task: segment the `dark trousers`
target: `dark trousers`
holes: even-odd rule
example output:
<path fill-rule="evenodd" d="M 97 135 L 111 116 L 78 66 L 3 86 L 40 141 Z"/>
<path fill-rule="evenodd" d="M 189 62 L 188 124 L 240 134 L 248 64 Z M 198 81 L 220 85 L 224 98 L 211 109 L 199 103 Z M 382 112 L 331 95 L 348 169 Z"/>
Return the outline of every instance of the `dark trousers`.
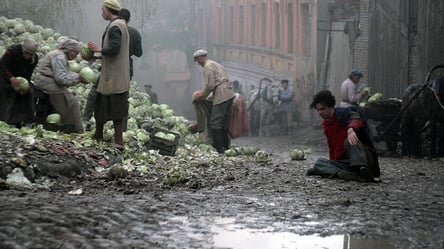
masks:
<path fill-rule="evenodd" d="M 210 125 L 211 129 L 218 130 L 228 130 L 229 126 L 230 110 L 231 112 L 232 103 L 232 99 L 217 105 L 213 105 L 210 117 Z"/>
<path fill-rule="evenodd" d="M 357 173 L 362 166 L 370 168 L 368 169 L 373 169 L 378 160 L 376 154 L 371 152 L 368 147 L 360 143 L 357 145 L 351 145 L 346 139 L 345 143 L 345 147 L 347 159 L 345 160 L 330 160 L 325 158 L 321 158 L 316 161 L 314 167 L 308 171 L 310 175 L 319 175 L 319 176 L 332 178 L 336 176 L 339 171 L 343 170 Z"/>
<path fill-rule="evenodd" d="M 231 99 L 227 101 L 217 105 L 213 105 L 210 117 L 210 127 L 212 131 L 213 141 L 213 145 L 218 152 L 222 153 L 229 148 L 229 142 L 230 144 L 228 132 L 229 128 L 230 115 L 233 101 Z"/>
<path fill-rule="evenodd" d="M 93 117 L 95 106 L 96 101 L 97 97 L 97 89 L 100 78 L 101 77 L 99 77 L 94 85 L 92 86 L 90 91 L 88 95 L 87 101 L 84 112 L 83 116 L 83 120 L 88 121 L 86 120 L 90 120 Z"/>

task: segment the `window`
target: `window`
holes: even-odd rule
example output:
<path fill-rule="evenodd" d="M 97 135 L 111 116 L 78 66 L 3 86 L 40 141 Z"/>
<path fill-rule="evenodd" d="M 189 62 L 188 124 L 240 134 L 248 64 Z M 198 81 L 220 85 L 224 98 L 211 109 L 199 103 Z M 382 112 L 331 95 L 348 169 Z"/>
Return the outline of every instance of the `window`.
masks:
<path fill-rule="evenodd" d="M 275 49 L 279 49 L 280 47 L 280 37 L 281 33 L 280 29 L 281 25 L 280 20 L 280 5 L 279 3 L 275 3 L 274 6 L 274 23 L 275 28 L 274 33 L 275 39 L 274 41 L 275 45 Z"/>
<path fill-rule="evenodd" d="M 244 28 L 245 24 L 244 19 L 244 6 L 242 5 L 240 6 L 239 15 L 239 44 L 243 44 L 244 42 Z"/>
<path fill-rule="evenodd" d="M 233 43 L 233 30 L 234 22 L 233 24 L 234 16 L 234 8 L 231 6 L 230 8 L 227 4 L 225 16 L 226 17 L 225 26 L 225 42 L 228 43 Z"/>
<path fill-rule="evenodd" d="M 262 4 L 261 27 L 262 30 L 261 35 L 261 45 L 264 47 L 266 47 L 266 37 L 267 33 L 266 26 L 267 13 L 266 4 L 264 1 Z"/>
<path fill-rule="evenodd" d="M 293 25 L 294 21 L 293 9 L 293 5 L 294 4 L 290 3 L 288 5 L 287 15 L 288 19 L 288 26 L 287 24 L 288 30 L 287 34 L 288 36 L 288 52 L 291 53 L 293 52 L 294 42 L 294 33 L 293 29 L 294 29 Z"/>
<path fill-rule="evenodd" d="M 251 22 L 250 39 L 250 44 L 252 45 L 256 45 L 255 38 L 256 40 L 256 5 L 251 5 Z"/>

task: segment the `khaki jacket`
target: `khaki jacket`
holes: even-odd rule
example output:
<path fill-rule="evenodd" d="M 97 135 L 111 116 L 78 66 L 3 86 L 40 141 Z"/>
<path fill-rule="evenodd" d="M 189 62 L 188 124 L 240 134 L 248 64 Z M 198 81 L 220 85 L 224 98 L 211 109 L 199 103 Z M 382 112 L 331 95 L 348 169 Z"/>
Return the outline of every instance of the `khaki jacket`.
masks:
<path fill-rule="evenodd" d="M 212 99 L 213 105 L 217 105 L 225 102 L 229 100 L 234 98 L 234 93 L 232 88 L 232 84 L 229 82 L 228 77 L 223 66 L 209 59 L 203 67 L 203 75 L 206 85 L 203 95 L 204 98 L 207 98 L 211 93 L 213 94 Z"/>
<path fill-rule="evenodd" d="M 77 74 L 68 72 L 66 78 L 65 76 L 66 82 L 57 82 L 55 73 L 52 67 L 52 60 L 56 57 L 61 55 L 65 57 L 65 61 L 62 62 L 66 65 L 66 70 L 69 70 L 68 59 L 65 54 L 62 50 L 57 49 L 46 54 L 44 58 L 39 63 L 35 81 L 35 87 L 49 94 L 70 93 L 67 87 L 75 85 L 79 83 L 77 79 Z"/>
<path fill-rule="evenodd" d="M 109 38 L 109 31 L 112 27 L 117 26 L 120 30 L 122 35 L 121 38 L 121 46 L 118 54 L 114 56 L 102 56 L 102 66 L 100 79 L 97 91 L 103 95 L 110 95 L 124 93 L 129 91 L 130 85 L 130 70 L 129 47 L 129 35 L 127 27 L 125 21 L 121 19 L 114 19 L 109 25 L 105 33 L 103 43 L 103 47 L 109 47 L 110 43 Z"/>

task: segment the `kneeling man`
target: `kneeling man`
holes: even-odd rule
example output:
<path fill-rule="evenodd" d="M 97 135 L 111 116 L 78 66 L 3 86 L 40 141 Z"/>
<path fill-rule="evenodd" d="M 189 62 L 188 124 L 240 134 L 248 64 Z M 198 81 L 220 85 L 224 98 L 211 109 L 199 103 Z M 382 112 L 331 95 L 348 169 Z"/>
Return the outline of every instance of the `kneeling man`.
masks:
<path fill-rule="evenodd" d="M 327 138 L 330 159 L 321 158 L 317 160 L 313 168 L 307 170 L 307 175 L 318 175 L 322 177 L 336 178 L 335 177 L 347 180 L 366 181 L 379 181 L 380 171 L 378 157 L 367 130 L 366 124 L 362 119 L 356 107 L 342 108 L 335 108 L 336 100 L 330 91 L 324 90 L 316 94 L 310 107 L 316 109 L 323 120 L 323 127 L 324 133 Z"/>

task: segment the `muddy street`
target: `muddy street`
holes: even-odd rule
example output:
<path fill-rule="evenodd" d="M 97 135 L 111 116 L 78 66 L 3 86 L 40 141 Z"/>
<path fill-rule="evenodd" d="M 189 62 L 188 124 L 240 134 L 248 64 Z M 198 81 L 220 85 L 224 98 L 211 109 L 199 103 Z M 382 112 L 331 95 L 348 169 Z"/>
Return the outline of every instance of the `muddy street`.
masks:
<path fill-rule="evenodd" d="M 278 137 L 268 138 L 241 138 L 236 144 L 262 147 L 273 153 L 271 164 L 245 164 L 220 170 L 213 183 L 199 189 L 180 187 L 166 188 L 149 179 L 140 177 L 131 181 L 102 182 L 93 180 L 71 180 L 46 191 L 30 191 L 8 190 L 2 191 L 0 197 L 0 248 L 246 248 L 442 248 L 444 244 L 444 191 L 442 187 L 444 181 L 443 160 L 432 161 L 392 158 L 381 158 L 382 182 L 378 184 L 350 182 L 305 176 L 305 172 L 316 158 L 326 154 L 326 149 L 318 136 L 305 136 L 303 132 L 291 138 Z M 306 161 L 290 161 L 288 152 L 292 148 L 312 149 Z M 83 189 L 83 194 L 69 196 L 68 191 Z"/>

